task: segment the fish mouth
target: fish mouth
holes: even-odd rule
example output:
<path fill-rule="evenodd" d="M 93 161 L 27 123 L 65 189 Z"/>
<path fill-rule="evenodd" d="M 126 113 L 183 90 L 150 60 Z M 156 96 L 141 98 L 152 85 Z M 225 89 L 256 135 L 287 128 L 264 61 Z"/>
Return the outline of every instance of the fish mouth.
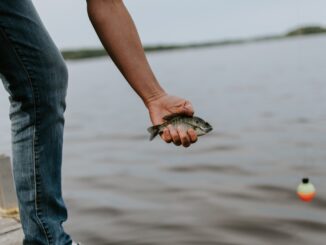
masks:
<path fill-rule="evenodd" d="M 203 131 L 206 133 L 208 133 L 212 131 L 214 129 L 211 127 L 207 128 L 203 128 Z"/>
<path fill-rule="evenodd" d="M 211 127 L 206 130 L 207 133 L 212 131 L 214 129 Z"/>

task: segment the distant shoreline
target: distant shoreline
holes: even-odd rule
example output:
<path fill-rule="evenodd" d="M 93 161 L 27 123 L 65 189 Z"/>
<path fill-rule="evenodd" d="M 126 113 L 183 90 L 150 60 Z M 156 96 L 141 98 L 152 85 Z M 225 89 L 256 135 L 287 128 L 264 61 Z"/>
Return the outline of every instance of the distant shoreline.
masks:
<path fill-rule="evenodd" d="M 303 36 L 321 34 L 326 34 L 326 28 L 319 26 L 307 26 L 303 27 L 297 28 L 285 34 L 279 35 L 275 35 L 258 37 L 254 38 L 240 39 L 216 41 L 196 43 L 163 45 L 154 45 L 144 46 L 145 52 L 159 52 L 173 50 L 190 49 L 210 47 L 231 45 L 247 43 L 267 41 L 268 40 L 277 40 L 289 38 L 299 36 Z M 96 58 L 100 57 L 107 56 L 107 53 L 104 48 L 98 48 L 88 49 L 84 49 L 68 50 L 61 50 L 63 57 L 67 60 L 79 60 L 83 59 Z"/>

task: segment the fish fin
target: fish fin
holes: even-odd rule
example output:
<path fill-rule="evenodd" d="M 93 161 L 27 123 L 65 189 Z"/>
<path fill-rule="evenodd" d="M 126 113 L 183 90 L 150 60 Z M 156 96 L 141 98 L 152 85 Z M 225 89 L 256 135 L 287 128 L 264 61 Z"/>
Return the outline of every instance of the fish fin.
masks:
<path fill-rule="evenodd" d="M 177 116 L 184 115 L 181 113 L 173 113 L 168 115 L 167 115 L 162 118 L 167 121 L 168 121 L 172 119 Z"/>
<path fill-rule="evenodd" d="M 159 133 L 160 129 L 160 125 L 157 125 L 150 127 L 146 130 L 150 133 L 150 139 L 148 140 L 152 141 Z"/>

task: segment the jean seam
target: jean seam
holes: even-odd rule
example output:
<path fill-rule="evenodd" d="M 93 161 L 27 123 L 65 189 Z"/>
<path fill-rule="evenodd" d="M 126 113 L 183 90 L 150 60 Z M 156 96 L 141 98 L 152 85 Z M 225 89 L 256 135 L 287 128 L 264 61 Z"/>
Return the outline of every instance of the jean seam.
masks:
<path fill-rule="evenodd" d="M 41 216 L 42 210 L 38 206 L 39 203 L 38 194 L 41 194 L 38 187 L 39 185 L 39 177 L 36 171 L 38 165 L 40 165 L 36 163 L 39 162 L 38 153 L 36 149 L 38 148 L 38 139 L 36 131 L 39 125 L 38 116 L 39 113 L 37 109 L 37 98 L 39 99 L 38 91 L 37 86 L 34 85 L 29 71 L 23 61 L 25 60 L 19 54 L 19 48 L 15 46 L 5 28 L 0 26 L 0 30 L 8 41 L 9 45 L 11 45 L 16 57 L 27 76 L 32 92 L 34 111 L 35 121 L 35 125 L 33 125 L 33 143 L 32 147 L 33 151 L 34 178 L 35 200 L 35 212 L 37 221 L 42 228 L 48 244 L 49 245 L 53 244 L 52 237 L 46 224 L 43 220 Z"/>

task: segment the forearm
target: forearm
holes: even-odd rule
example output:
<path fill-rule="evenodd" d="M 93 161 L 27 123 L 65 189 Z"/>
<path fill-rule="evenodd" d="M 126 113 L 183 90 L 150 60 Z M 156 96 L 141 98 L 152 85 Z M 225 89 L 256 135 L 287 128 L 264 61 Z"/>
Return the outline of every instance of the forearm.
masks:
<path fill-rule="evenodd" d="M 122 0 L 87 0 L 89 17 L 103 45 L 112 59 L 128 82 L 142 99 L 146 105 L 152 100 L 165 95 L 164 91 L 160 86 L 151 69 L 146 57 L 136 28 Z"/>

